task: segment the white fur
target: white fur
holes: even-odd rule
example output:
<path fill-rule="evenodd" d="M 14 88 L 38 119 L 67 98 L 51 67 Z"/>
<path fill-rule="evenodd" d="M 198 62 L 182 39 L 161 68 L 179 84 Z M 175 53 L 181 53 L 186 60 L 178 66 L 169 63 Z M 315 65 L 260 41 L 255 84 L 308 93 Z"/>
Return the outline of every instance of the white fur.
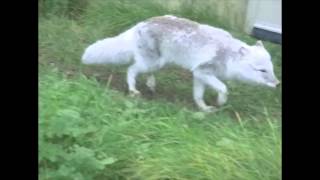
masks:
<path fill-rule="evenodd" d="M 207 25 L 199 24 L 198 28 L 187 33 L 183 30 L 179 30 L 175 29 L 161 35 L 156 34 L 152 36 L 149 33 L 151 29 L 157 31 L 158 26 L 145 22 L 141 22 L 118 36 L 98 41 L 87 48 L 82 57 L 82 62 L 86 64 L 131 64 L 127 73 L 127 82 L 130 93 L 134 95 L 139 95 L 140 93 L 136 88 L 136 78 L 139 74 L 153 72 L 160 69 L 167 64 L 175 64 L 180 66 L 193 72 L 194 78 L 194 91 L 193 95 L 195 103 L 204 111 L 212 111 L 214 108 L 205 104 L 203 97 L 206 86 L 218 92 L 217 104 L 222 105 L 226 103 L 228 92 L 226 85 L 219 79 L 235 79 L 250 83 L 262 84 L 267 86 L 274 87 L 279 83 L 273 72 L 273 67 L 269 53 L 264 48 L 262 43 L 259 40 L 256 45 L 250 46 L 243 42 L 232 37 L 231 34 L 221 29 L 212 27 Z M 216 63 L 215 58 L 219 56 L 219 51 L 223 48 L 227 50 L 221 55 L 229 55 L 220 61 L 225 65 L 224 70 L 219 64 L 218 69 L 212 70 L 209 67 L 210 63 Z M 152 74 L 148 79 L 146 84 L 153 92 L 155 89 L 155 79 Z M 168 15 L 163 17 L 175 21 L 180 21 L 178 17 Z M 268 72 L 262 72 L 259 70 L 265 70 Z M 172 27 L 168 26 L 169 30 Z"/>
<path fill-rule="evenodd" d="M 82 57 L 82 62 L 85 64 L 127 64 L 131 62 L 133 58 L 134 53 L 133 51 L 135 44 L 134 35 L 134 31 L 135 27 L 117 36 L 100 40 L 99 40 L 88 47 L 86 49 Z"/>

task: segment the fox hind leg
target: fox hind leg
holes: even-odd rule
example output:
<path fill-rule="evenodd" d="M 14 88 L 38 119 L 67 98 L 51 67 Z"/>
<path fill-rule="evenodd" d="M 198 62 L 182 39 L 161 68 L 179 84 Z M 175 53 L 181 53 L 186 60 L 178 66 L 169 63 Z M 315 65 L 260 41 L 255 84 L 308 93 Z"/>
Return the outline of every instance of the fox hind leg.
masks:
<path fill-rule="evenodd" d="M 128 68 L 127 75 L 127 80 L 128 88 L 130 96 L 137 96 L 141 95 L 140 90 L 139 92 L 136 88 L 136 78 L 142 71 L 143 73 L 143 69 L 136 63 L 132 65 Z"/>

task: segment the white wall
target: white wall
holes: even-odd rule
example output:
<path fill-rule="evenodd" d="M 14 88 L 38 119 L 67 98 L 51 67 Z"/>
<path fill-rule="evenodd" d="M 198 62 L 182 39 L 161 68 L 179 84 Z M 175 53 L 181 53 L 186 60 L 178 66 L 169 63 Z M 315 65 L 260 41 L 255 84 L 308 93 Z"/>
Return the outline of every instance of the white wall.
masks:
<path fill-rule="evenodd" d="M 249 0 L 248 5 L 247 13 L 246 26 L 245 30 L 249 33 L 251 32 L 252 28 L 255 23 L 263 24 L 272 28 L 278 29 L 281 33 L 282 21 L 282 0 Z"/>
<path fill-rule="evenodd" d="M 188 4 L 192 4 L 192 9 L 196 14 L 200 12 L 204 9 L 208 12 L 205 13 L 210 17 L 214 17 L 212 25 L 217 25 L 222 24 L 228 28 L 237 31 L 243 31 L 245 27 L 248 0 L 166 0 L 168 1 L 160 0 L 152 0 L 157 1 L 173 12 L 176 10 L 181 10 L 182 6 Z M 206 8 L 210 8 L 209 12 Z"/>

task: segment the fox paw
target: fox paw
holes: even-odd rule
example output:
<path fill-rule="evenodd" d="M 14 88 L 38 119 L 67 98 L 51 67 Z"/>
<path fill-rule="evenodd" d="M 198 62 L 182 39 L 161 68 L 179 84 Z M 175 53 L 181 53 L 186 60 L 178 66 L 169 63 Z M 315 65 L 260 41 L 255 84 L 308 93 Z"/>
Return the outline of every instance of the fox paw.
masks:
<path fill-rule="evenodd" d="M 136 90 L 130 90 L 129 92 L 129 96 L 132 97 L 140 97 L 141 95 L 140 91 Z"/>
<path fill-rule="evenodd" d="M 217 111 L 217 108 L 213 106 L 207 106 L 205 107 L 201 107 L 201 110 L 205 112 L 209 112 L 212 113 Z"/>

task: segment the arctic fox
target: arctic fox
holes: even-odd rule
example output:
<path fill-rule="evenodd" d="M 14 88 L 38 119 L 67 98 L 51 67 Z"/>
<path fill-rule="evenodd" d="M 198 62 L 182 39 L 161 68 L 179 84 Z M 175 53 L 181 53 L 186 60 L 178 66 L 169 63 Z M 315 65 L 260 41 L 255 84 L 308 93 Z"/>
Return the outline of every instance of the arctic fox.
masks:
<path fill-rule="evenodd" d="M 193 97 L 196 104 L 202 111 L 211 111 L 215 109 L 213 106 L 207 106 L 202 97 L 207 86 L 218 92 L 217 103 L 220 106 L 226 103 L 228 92 L 226 85 L 220 80 L 237 80 L 249 83 L 265 85 L 274 88 L 280 83 L 274 73 L 273 66 L 270 55 L 264 47 L 262 41 L 257 41 L 255 45 L 249 45 L 235 38 L 229 33 L 221 29 L 198 23 L 184 18 L 168 15 L 150 18 L 137 24 L 128 30 L 116 36 L 100 40 L 87 47 L 82 57 L 83 64 L 131 64 L 128 69 L 127 74 L 127 82 L 129 91 L 131 95 L 139 95 L 140 93 L 136 88 L 136 78 L 138 74 L 145 73 L 149 74 L 146 84 L 153 92 L 155 89 L 155 78 L 152 72 L 160 69 L 168 64 L 175 64 L 189 70 L 193 73 Z"/>

